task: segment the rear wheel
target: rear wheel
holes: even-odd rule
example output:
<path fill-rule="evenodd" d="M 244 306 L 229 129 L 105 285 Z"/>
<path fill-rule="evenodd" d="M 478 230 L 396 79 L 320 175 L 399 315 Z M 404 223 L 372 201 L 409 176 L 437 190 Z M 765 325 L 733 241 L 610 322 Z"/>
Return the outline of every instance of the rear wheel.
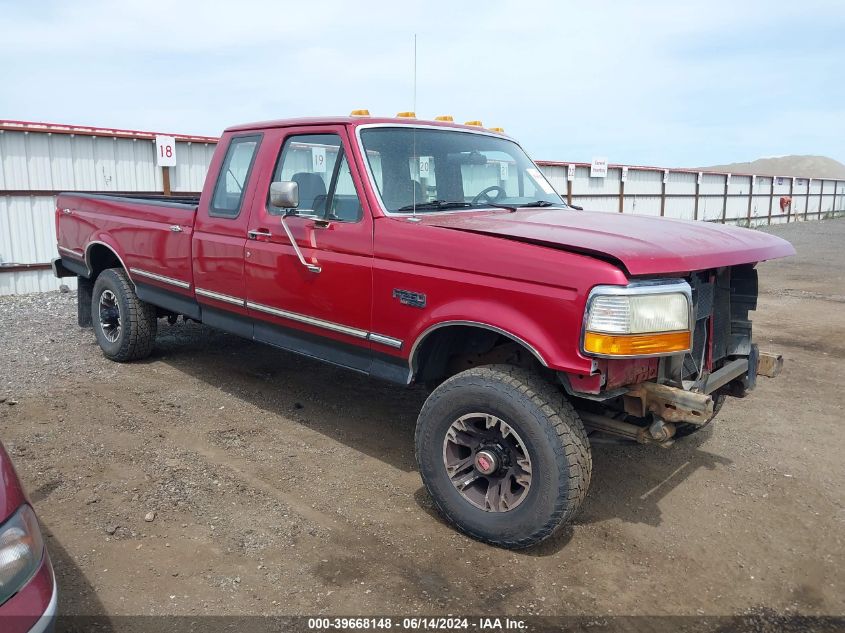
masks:
<path fill-rule="evenodd" d="M 114 361 L 123 362 L 142 359 L 151 353 L 155 339 L 157 327 L 156 308 L 138 298 L 126 273 L 121 269 L 114 268 L 103 271 L 97 278 L 93 289 L 91 301 L 91 313 L 96 339 L 105 356 Z"/>
<path fill-rule="evenodd" d="M 471 369 L 453 376 L 432 392 L 420 413 L 416 433 L 416 452 L 422 479 L 439 510 L 454 526 L 475 538 L 502 547 L 521 548 L 535 544 L 552 535 L 574 515 L 584 499 L 589 484 L 592 466 L 589 443 L 580 418 L 561 392 L 537 374 L 520 368 L 499 365 Z"/>

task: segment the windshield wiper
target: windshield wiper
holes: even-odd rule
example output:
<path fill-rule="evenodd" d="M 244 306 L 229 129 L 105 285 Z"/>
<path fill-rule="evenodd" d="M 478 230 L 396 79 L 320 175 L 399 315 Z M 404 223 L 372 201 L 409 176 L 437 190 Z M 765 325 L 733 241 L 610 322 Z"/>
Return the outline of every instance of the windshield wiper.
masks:
<path fill-rule="evenodd" d="M 512 205 L 493 203 L 485 203 L 485 206 L 490 206 L 505 209 L 514 212 L 518 209 L 537 207 L 553 207 L 564 206 L 566 205 L 551 202 L 546 200 L 538 200 L 532 202 Z"/>
<path fill-rule="evenodd" d="M 395 211 L 401 212 L 412 211 L 441 210 L 459 208 L 469 208 L 473 206 L 472 204 L 465 202 L 437 200 L 433 200 L 431 201 L 408 205 L 399 208 Z"/>
<path fill-rule="evenodd" d="M 511 212 L 515 212 L 519 205 L 509 205 L 501 204 L 490 202 L 485 202 L 482 206 L 488 206 L 492 207 L 505 209 Z"/>
<path fill-rule="evenodd" d="M 544 200 L 539 200 L 531 202 L 515 205 L 517 208 L 536 207 L 553 207 L 567 206 L 563 203 L 555 203 L 550 201 Z"/>

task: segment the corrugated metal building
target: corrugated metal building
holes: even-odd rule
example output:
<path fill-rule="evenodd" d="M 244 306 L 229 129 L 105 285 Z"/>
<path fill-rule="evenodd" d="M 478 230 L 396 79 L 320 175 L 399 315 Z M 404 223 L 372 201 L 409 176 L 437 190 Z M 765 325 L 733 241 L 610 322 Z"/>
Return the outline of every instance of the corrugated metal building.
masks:
<path fill-rule="evenodd" d="M 155 162 L 155 133 L 136 131 L 0 120 L 0 295 L 56 290 L 61 282 L 53 277 L 48 264 L 56 256 L 54 214 L 56 196 L 61 190 L 118 193 L 198 193 L 202 188 L 217 138 L 172 134 L 176 139 L 176 164 L 167 175 Z M 820 218 L 845 211 L 845 181 L 736 174 L 731 175 L 638 166 L 609 165 L 605 178 L 590 177 L 589 163 L 539 162 L 552 185 L 571 203 L 595 210 L 743 224 L 749 226 Z M 780 208 L 780 197 L 791 197 L 792 204 L 785 211 Z M 72 278 L 61 281 L 72 284 Z"/>
<path fill-rule="evenodd" d="M 53 277 L 48 265 L 56 253 L 55 220 L 55 196 L 62 191 L 160 193 L 164 191 L 163 171 L 155 163 L 155 133 L 10 121 L 0 121 L 0 294 L 14 294 L 57 289 L 60 283 L 73 283 L 72 278 L 61 281 Z M 170 171 L 171 192 L 200 192 L 217 139 L 212 137 L 177 135 L 177 165 Z"/>

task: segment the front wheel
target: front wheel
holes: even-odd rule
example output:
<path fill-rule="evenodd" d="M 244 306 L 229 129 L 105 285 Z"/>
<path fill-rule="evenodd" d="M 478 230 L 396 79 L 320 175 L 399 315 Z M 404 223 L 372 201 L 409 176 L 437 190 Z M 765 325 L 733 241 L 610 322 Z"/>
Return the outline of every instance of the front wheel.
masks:
<path fill-rule="evenodd" d="M 589 484 L 592 466 L 589 442 L 579 416 L 560 391 L 537 374 L 520 368 L 501 365 L 469 369 L 452 377 L 435 389 L 425 403 L 419 416 L 416 431 L 416 453 L 423 482 L 441 513 L 455 526 L 470 536 L 491 544 L 514 549 L 531 546 L 551 536 L 575 514 L 585 497 Z"/>
<path fill-rule="evenodd" d="M 93 289 L 91 303 L 91 313 L 96 339 L 105 356 L 113 361 L 124 362 L 145 358 L 151 353 L 155 339 L 157 327 L 156 307 L 139 300 L 128 277 L 122 269 L 113 268 L 103 271 L 97 278 Z"/>

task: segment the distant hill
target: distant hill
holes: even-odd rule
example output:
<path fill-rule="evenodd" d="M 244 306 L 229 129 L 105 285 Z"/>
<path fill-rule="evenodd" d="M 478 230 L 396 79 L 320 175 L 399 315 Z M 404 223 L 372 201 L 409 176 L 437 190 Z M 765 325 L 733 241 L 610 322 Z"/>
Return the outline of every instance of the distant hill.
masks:
<path fill-rule="evenodd" d="M 701 170 L 732 173 L 744 173 L 773 176 L 786 176 L 845 179 L 845 164 L 825 156 L 801 155 L 781 156 L 783 157 L 762 158 L 749 162 L 745 162 L 695 168 Z"/>

